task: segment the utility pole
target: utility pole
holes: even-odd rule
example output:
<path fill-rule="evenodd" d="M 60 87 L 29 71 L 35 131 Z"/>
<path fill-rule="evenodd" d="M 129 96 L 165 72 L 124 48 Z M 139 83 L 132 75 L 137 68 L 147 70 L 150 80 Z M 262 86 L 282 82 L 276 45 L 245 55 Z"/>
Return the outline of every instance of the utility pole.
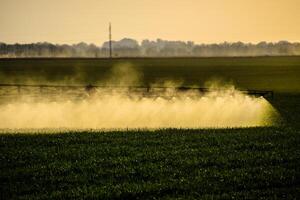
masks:
<path fill-rule="evenodd" d="M 111 23 L 109 23 L 109 57 L 112 58 L 112 40 L 111 27 Z"/>

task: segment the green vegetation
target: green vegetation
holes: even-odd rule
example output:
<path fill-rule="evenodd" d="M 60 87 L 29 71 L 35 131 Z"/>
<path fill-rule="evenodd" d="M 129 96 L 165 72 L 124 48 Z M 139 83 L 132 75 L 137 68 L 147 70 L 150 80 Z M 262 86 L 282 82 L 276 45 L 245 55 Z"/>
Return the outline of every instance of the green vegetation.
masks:
<path fill-rule="evenodd" d="M 295 199 L 300 196 L 300 93 L 300 80 L 300 57 L 262 57 L 260 58 L 242 58 L 164 59 L 145 60 L 139 59 L 131 61 L 145 71 L 146 81 L 158 77 L 183 77 L 187 83 L 192 83 L 198 77 L 204 77 L 208 74 L 232 74 L 239 86 L 257 89 L 272 89 L 284 93 L 275 93 L 274 99 L 269 99 L 273 106 L 278 110 L 281 115 L 283 123 L 277 127 L 234 129 L 215 129 L 189 130 L 171 129 L 150 131 L 146 130 L 127 131 L 95 132 L 88 131 L 80 132 L 73 131 L 60 134 L 0 134 L 0 199 L 22 198 L 35 199 L 70 199 L 79 198 L 120 199 L 150 199 L 171 198 L 194 199 L 273 199 L 280 198 Z M 86 79 L 94 80 L 93 72 L 97 69 L 104 69 L 121 60 L 83 60 L 0 60 L 0 67 L 3 77 L 19 77 L 19 81 L 25 76 L 38 77 L 43 73 L 46 81 L 56 81 L 70 72 L 74 65 L 85 66 Z"/>
<path fill-rule="evenodd" d="M 1 169 L 0 178 L 2 199 L 16 198 L 59 199 L 89 198 L 114 199 L 183 198 L 209 199 L 232 198 L 241 199 L 276 198 L 285 198 L 292 199 L 299 196 L 300 178 L 299 130 L 288 127 L 275 128 L 224 129 L 216 130 L 180 130 L 134 131 L 99 133 L 77 132 L 50 135 L 1 135 L 1 145 L 0 162 Z"/>

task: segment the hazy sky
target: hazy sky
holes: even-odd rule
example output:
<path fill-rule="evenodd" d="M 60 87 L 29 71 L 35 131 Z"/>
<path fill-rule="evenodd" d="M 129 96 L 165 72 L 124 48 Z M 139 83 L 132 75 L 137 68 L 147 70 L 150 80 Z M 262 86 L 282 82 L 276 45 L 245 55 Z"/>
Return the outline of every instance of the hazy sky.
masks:
<path fill-rule="evenodd" d="M 100 44 L 108 38 L 108 23 L 112 21 L 113 39 L 117 40 L 126 37 L 134 38 L 138 40 L 159 38 L 171 40 L 191 40 L 197 43 L 210 43 L 227 41 L 231 42 L 236 41 L 250 42 L 287 40 L 292 41 L 300 41 L 300 0 L 0 0 L 0 41 L 10 43 L 25 43 L 43 41 L 47 41 L 55 43 L 76 43 L 82 41 Z"/>

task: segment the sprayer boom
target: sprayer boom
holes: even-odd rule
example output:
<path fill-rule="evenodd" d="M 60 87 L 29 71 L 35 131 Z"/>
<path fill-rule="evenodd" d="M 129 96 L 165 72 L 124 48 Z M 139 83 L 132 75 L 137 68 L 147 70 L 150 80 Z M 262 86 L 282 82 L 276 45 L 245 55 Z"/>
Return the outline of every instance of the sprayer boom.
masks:
<path fill-rule="evenodd" d="M 80 89 L 81 91 L 83 88 L 86 92 L 90 92 L 99 89 L 116 90 L 121 91 L 132 92 L 137 94 L 140 93 L 146 96 L 150 96 L 157 95 L 157 96 L 162 95 L 169 91 L 178 92 L 197 92 L 202 93 L 219 92 L 228 91 L 228 89 L 220 88 L 215 88 L 193 87 L 189 87 L 185 86 L 175 87 L 153 86 L 131 86 L 109 85 L 111 86 L 103 85 L 90 85 L 92 84 L 86 85 L 50 85 L 42 84 L 44 85 L 28 84 L 0 84 L 0 87 L 16 87 L 19 93 L 24 88 L 40 88 L 40 92 L 47 88 L 62 89 L 66 90 L 70 89 L 74 90 L 75 89 Z M 260 96 L 265 97 L 269 97 L 273 98 L 275 92 L 268 90 L 238 90 L 239 92 L 250 95 L 259 97 Z"/>

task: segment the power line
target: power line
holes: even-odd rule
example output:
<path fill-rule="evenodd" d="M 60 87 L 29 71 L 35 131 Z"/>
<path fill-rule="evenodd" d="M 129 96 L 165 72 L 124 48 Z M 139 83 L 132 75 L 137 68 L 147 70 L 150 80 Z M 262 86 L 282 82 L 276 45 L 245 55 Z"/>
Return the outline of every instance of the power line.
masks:
<path fill-rule="evenodd" d="M 112 58 L 112 40 L 111 27 L 111 23 L 109 23 L 109 57 Z"/>

